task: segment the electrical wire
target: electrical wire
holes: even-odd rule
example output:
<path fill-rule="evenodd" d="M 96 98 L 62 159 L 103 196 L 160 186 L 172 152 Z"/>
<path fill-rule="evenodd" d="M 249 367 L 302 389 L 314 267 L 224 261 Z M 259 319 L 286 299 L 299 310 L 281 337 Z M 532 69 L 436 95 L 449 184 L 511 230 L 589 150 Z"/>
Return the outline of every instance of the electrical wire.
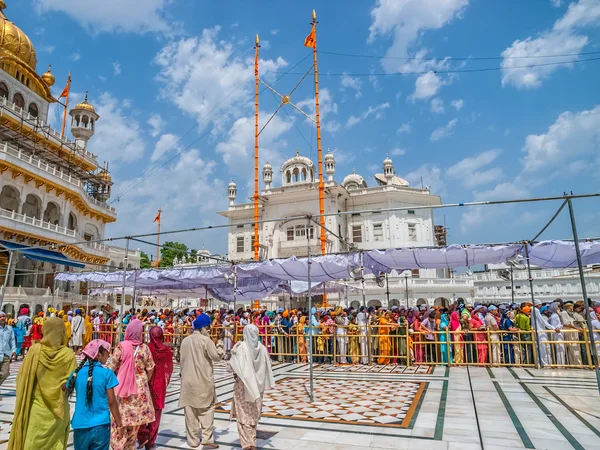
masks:
<path fill-rule="evenodd" d="M 386 59 L 408 61 L 412 61 L 416 60 L 421 61 L 442 61 L 447 59 L 450 60 L 460 61 L 481 60 L 494 60 L 517 59 L 551 58 L 562 57 L 576 57 L 594 55 L 600 54 L 600 51 L 572 53 L 549 55 L 519 56 L 467 57 L 458 57 L 448 56 L 443 58 L 429 57 L 420 57 L 416 56 L 410 57 L 400 57 L 376 55 L 356 54 L 338 52 L 334 52 L 319 50 L 319 54 L 324 54 L 338 56 L 375 59 Z"/>
<path fill-rule="evenodd" d="M 432 72 L 436 74 L 468 73 L 483 72 L 488 72 L 506 70 L 525 69 L 530 68 L 551 66 L 587 62 L 600 60 L 600 56 L 595 58 L 591 58 L 575 60 L 563 61 L 535 64 L 507 67 L 493 67 L 487 68 L 465 69 L 428 70 L 422 71 L 399 72 L 389 73 L 350 73 L 346 72 L 336 73 L 330 73 L 323 71 L 324 76 L 350 76 L 359 77 L 380 76 L 384 76 L 388 77 L 393 76 L 416 75 L 423 75 Z M 302 75 L 303 73 L 293 72 L 288 74 Z M 281 72 L 273 71 L 272 73 L 276 74 Z"/>
<path fill-rule="evenodd" d="M 120 201 L 123 197 L 126 194 L 142 183 L 183 153 L 209 134 L 215 128 L 223 123 L 240 110 L 252 102 L 254 101 L 251 99 L 241 105 L 235 110 L 229 113 L 220 121 L 214 124 L 206 130 L 206 132 L 176 153 L 170 158 L 146 176 L 126 189 L 109 204 L 111 204 L 115 201 Z M 273 84 L 277 83 L 283 77 L 291 73 L 291 71 L 299 65 L 311 55 L 309 54 L 306 56 L 275 80 Z M 260 93 L 264 92 L 268 88 L 264 88 Z"/>

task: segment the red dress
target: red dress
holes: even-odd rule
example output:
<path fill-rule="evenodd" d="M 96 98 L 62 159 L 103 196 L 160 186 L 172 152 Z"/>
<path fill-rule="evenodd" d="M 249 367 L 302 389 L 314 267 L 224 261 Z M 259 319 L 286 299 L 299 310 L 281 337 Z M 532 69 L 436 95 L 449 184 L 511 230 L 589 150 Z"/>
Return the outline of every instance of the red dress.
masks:
<path fill-rule="evenodd" d="M 33 324 L 31 330 L 30 337 L 32 341 L 39 341 L 43 338 L 42 331 L 42 325 L 37 324 Z"/>

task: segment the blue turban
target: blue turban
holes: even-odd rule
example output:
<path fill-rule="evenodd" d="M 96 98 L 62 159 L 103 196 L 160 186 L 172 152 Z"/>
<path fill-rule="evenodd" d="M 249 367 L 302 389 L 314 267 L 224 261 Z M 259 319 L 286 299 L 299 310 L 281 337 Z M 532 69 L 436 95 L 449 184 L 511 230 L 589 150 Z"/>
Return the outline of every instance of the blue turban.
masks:
<path fill-rule="evenodd" d="M 545 305 L 541 307 L 540 312 L 540 313 L 544 313 L 547 309 L 548 311 L 548 306 Z"/>
<path fill-rule="evenodd" d="M 311 309 L 311 315 L 317 314 L 316 313 L 316 309 L 317 308 L 313 307 Z"/>
<path fill-rule="evenodd" d="M 193 327 L 196 331 L 197 330 L 210 326 L 211 320 L 210 322 L 210 318 L 207 314 L 203 313 L 202 312 L 193 322 Z"/>
<path fill-rule="evenodd" d="M 278 310 L 278 313 L 283 313 L 284 309 L 285 308 L 280 307 Z"/>
<path fill-rule="evenodd" d="M 81 314 L 82 312 L 82 310 L 80 309 L 76 309 L 75 312 L 77 314 Z"/>

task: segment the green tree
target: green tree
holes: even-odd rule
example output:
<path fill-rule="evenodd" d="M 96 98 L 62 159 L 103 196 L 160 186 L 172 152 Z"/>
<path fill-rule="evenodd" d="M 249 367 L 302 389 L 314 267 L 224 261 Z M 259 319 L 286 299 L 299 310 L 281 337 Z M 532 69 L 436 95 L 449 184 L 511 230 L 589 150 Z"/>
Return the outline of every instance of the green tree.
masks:
<path fill-rule="evenodd" d="M 188 252 L 188 248 L 185 244 L 178 242 L 166 241 L 161 249 L 161 259 L 158 267 L 172 267 L 174 259 L 176 258 L 181 261 L 185 259 Z"/>
<path fill-rule="evenodd" d="M 141 252 L 140 263 L 140 268 L 143 269 L 147 269 L 152 267 L 152 265 L 149 257 L 145 252 Z"/>
<path fill-rule="evenodd" d="M 186 262 L 189 263 L 196 263 L 197 254 L 197 250 L 193 249 L 191 249 L 188 256 L 186 258 Z"/>

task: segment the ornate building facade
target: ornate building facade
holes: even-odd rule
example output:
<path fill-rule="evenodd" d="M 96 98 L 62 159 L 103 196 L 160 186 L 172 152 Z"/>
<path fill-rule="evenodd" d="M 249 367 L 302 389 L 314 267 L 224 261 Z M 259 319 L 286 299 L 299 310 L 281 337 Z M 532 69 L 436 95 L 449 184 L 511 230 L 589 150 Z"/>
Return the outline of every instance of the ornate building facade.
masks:
<path fill-rule="evenodd" d="M 116 209 L 108 204 L 112 185 L 111 177 L 106 167 L 100 167 L 97 156 L 87 150 L 87 144 L 93 135 L 100 118 L 87 97 L 69 111 L 69 125 L 74 142 L 47 124 L 50 105 L 57 102 L 50 89 L 56 82 L 50 68 L 44 74 L 38 75 L 36 51 L 28 36 L 5 16 L 6 2 L 0 1 L 0 240 L 6 243 L 0 252 L 0 282 L 7 281 L 3 310 L 10 313 L 21 303 L 27 303 L 34 308 L 47 303 L 50 295 L 55 305 L 65 302 L 86 300 L 87 286 L 53 285 L 53 272 L 70 269 L 60 263 L 60 256 L 85 264 L 86 268 L 124 267 L 124 250 L 97 242 L 104 237 L 106 225 L 117 220 Z M 57 259 L 35 260 L 15 250 L 9 269 L 9 252 L 4 248 L 11 243 L 43 248 L 57 252 Z M 131 251 L 126 265 L 139 268 L 140 251 Z"/>
<path fill-rule="evenodd" d="M 325 185 L 325 207 L 327 236 L 327 253 L 334 253 L 361 250 L 445 245 L 445 234 L 442 228 L 434 225 L 433 209 L 420 209 L 386 212 L 380 212 L 389 208 L 432 206 L 441 204 L 441 197 L 430 192 L 428 187 L 411 187 L 407 181 L 397 176 L 391 159 L 387 156 L 383 162 L 382 173 L 373 175 L 374 185 L 369 187 L 366 179 L 354 172 L 344 177 L 340 184 L 335 179 L 335 156 L 328 151 L 324 159 Z M 281 258 L 306 256 L 310 245 L 311 255 L 320 255 L 319 225 L 303 217 L 318 213 L 319 207 L 317 168 L 311 160 L 297 152 L 295 156 L 284 162 L 281 168 L 281 186 L 273 187 L 273 167 L 267 163 L 262 172 L 264 187 L 260 194 L 259 213 L 260 224 L 259 239 L 261 258 Z M 444 304 L 455 298 L 471 299 L 473 294 L 473 281 L 448 278 L 444 270 L 423 269 L 401 274 L 391 273 L 383 287 L 368 277 L 365 283 L 365 298 L 368 305 L 378 306 L 433 304 Z M 227 218 L 230 225 L 228 239 L 228 257 L 235 261 L 251 260 L 253 256 L 254 233 L 253 224 L 253 203 L 237 203 L 237 185 L 233 180 L 228 187 L 229 209 L 220 213 Z M 362 304 L 362 294 L 354 293 L 331 296 L 330 300 L 355 305 Z"/>

